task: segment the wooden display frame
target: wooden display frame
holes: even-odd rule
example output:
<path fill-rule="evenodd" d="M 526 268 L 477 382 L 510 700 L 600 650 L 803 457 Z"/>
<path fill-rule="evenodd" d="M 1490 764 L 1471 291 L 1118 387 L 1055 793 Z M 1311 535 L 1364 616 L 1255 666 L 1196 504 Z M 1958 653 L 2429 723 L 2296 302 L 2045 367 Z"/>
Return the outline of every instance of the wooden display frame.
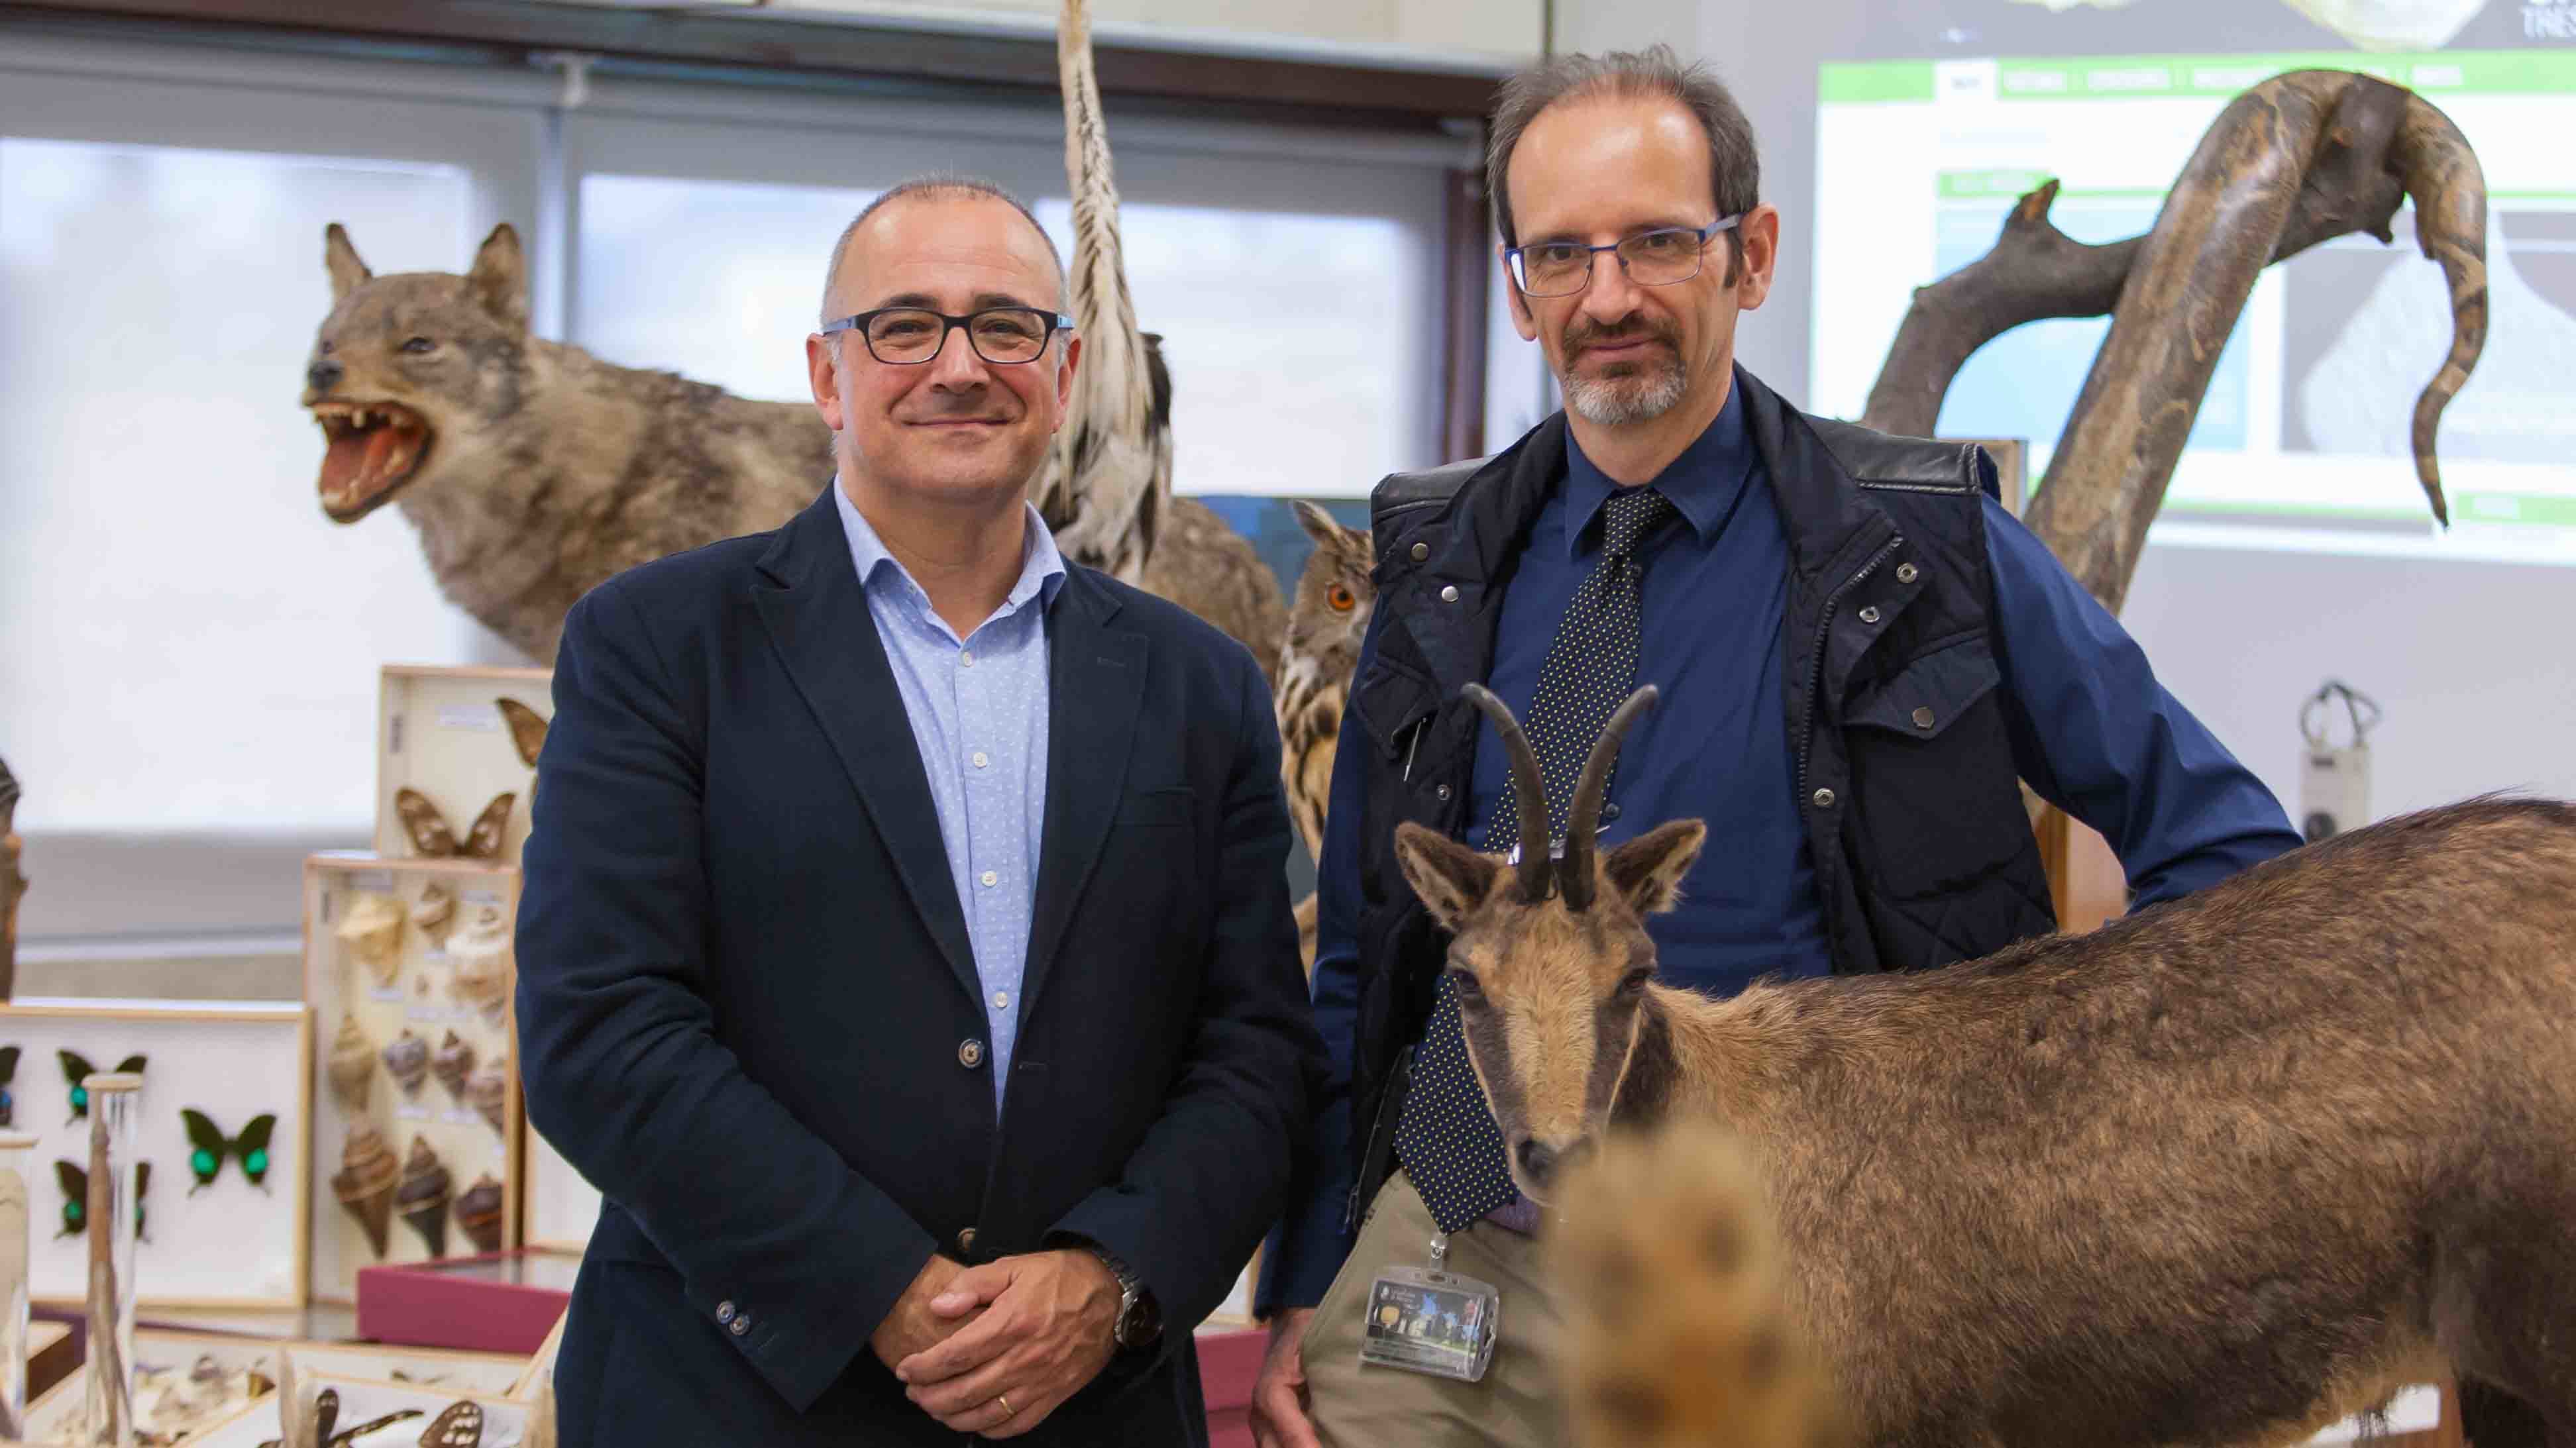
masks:
<path fill-rule="evenodd" d="M 62 1204 L 52 1162 L 87 1166 L 87 1119 L 69 1120 L 58 1050 L 74 1050 L 103 1072 L 131 1053 L 148 1057 L 137 1118 L 136 1154 L 154 1170 L 141 1201 L 147 1224 L 135 1266 L 138 1306 L 153 1310 L 208 1311 L 302 1307 L 308 1272 L 312 1037 L 308 1013 L 301 1003 L 56 999 L 0 1003 L 0 1044 L 20 1047 L 12 1093 L 18 1126 L 39 1136 L 30 1176 L 30 1301 L 48 1307 L 78 1307 L 86 1297 L 86 1242 L 55 1234 Z M 238 1158 L 220 1159 L 213 1184 L 197 1188 L 181 1110 L 203 1110 L 223 1131 L 238 1134 L 254 1115 L 272 1112 L 279 1117 L 269 1142 L 264 1195 L 281 1207 L 250 1214 L 259 1229 L 245 1238 L 241 1221 L 217 1221 L 220 1209 L 254 1206 L 259 1199 Z M 154 1290 L 154 1285 L 203 1262 L 226 1263 L 245 1280 L 273 1282 L 274 1290 L 218 1292 Z M 221 1040 L 211 1065 L 206 1048 Z"/>
<path fill-rule="evenodd" d="M 424 890 L 438 884 L 453 892 L 457 917 L 446 943 L 456 944 L 473 916 L 495 911 L 504 933 L 515 920 L 521 886 L 518 870 L 453 860 L 389 859 L 359 853 L 327 853 L 308 858 L 305 887 L 305 998 L 313 1013 L 313 1044 L 307 1076 L 312 1128 L 309 1209 L 315 1236 L 307 1282 L 312 1301 L 354 1305 L 360 1267 L 432 1260 L 426 1241 L 397 1214 L 386 1226 L 387 1253 L 376 1256 L 364 1227 L 339 1201 L 334 1185 L 354 1115 L 334 1092 L 328 1072 L 344 1017 L 355 1017 L 374 1055 L 364 1116 L 401 1163 L 415 1138 L 425 1139 L 450 1174 L 450 1208 L 445 1220 L 447 1257 L 472 1256 L 479 1250 L 455 1219 L 454 1204 L 486 1172 L 501 1182 L 500 1247 L 517 1246 L 522 1209 L 524 1120 L 515 1056 L 515 959 L 505 944 L 497 1018 L 455 995 L 457 955 L 441 948 L 412 918 Z M 435 1053 L 450 1031 L 474 1047 L 477 1072 L 506 1059 L 497 1129 L 463 1097 L 451 1093 L 433 1071 L 412 1094 L 401 1091 L 382 1062 L 381 1051 L 407 1030 Z M 391 896 L 401 912 L 389 987 L 335 931 L 358 896 Z"/>
<path fill-rule="evenodd" d="M 371 1344 L 267 1339 L 217 1333 L 141 1328 L 136 1333 L 136 1361 L 143 1366 L 188 1365 L 207 1355 L 228 1371 L 252 1368 L 275 1380 L 279 1351 L 293 1352 L 299 1371 L 387 1383 L 397 1381 L 392 1374 L 466 1374 L 452 1389 L 465 1396 L 528 1401 L 516 1388 L 526 1374 L 527 1361 L 509 1355 Z M 29 1404 L 26 1420 L 28 1441 L 41 1444 L 59 1438 L 84 1405 L 86 1366 L 63 1379 Z M 447 1392 L 448 1383 L 414 1382 L 407 1385 Z"/>
<path fill-rule="evenodd" d="M 491 864 L 516 865 L 528 833 L 535 771 L 521 760 L 495 698 L 509 697 L 551 720 L 551 671 L 543 668 L 385 665 L 380 670 L 374 853 L 389 859 L 417 856 L 394 802 L 398 791 L 410 787 L 432 801 L 460 841 L 489 802 L 503 791 L 516 795 L 499 855 Z"/>

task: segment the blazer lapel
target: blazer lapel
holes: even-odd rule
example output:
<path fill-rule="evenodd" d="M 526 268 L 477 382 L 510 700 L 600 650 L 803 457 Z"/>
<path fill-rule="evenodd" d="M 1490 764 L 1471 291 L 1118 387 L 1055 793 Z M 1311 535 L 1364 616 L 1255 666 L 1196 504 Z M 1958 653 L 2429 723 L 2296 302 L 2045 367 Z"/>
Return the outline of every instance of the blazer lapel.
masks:
<path fill-rule="evenodd" d="M 827 492 L 785 527 L 759 565 L 779 586 L 754 586 L 753 601 L 795 686 L 830 740 L 928 930 L 970 1000 L 982 994 L 934 803 L 907 713 L 851 559 L 836 505 Z"/>
<path fill-rule="evenodd" d="M 1086 569 L 1072 567 L 1049 619 L 1050 680 L 1048 776 L 1039 869 L 1022 993 L 1021 1020 L 1027 1021 L 1116 815 L 1146 680 L 1147 648 L 1144 635 L 1107 627 L 1120 606 L 1117 597 Z"/>

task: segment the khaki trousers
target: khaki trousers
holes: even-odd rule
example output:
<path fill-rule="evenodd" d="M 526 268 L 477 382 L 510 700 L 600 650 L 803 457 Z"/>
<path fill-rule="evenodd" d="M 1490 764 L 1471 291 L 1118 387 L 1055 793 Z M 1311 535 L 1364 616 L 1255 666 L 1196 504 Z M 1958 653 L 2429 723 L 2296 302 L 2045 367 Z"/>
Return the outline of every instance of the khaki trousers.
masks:
<path fill-rule="evenodd" d="M 1445 1270 L 1489 1283 L 1499 1291 L 1501 1332 L 1494 1358 L 1482 1382 L 1471 1383 L 1360 1362 L 1364 1310 L 1374 1279 L 1388 1266 L 1427 1267 L 1435 1227 L 1427 1207 L 1407 1177 L 1399 1171 L 1381 1188 L 1350 1255 L 1307 1328 L 1300 1348 L 1311 1400 L 1311 1419 L 1325 1448 L 1376 1448 L 1380 1445 L 1490 1445 L 1494 1448 L 1560 1448 L 1570 1440 L 1555 1374 L 1562 1325 L 1539 1268 L 1536 1240 L 1484 1223 L 1451 1237 Z"/>

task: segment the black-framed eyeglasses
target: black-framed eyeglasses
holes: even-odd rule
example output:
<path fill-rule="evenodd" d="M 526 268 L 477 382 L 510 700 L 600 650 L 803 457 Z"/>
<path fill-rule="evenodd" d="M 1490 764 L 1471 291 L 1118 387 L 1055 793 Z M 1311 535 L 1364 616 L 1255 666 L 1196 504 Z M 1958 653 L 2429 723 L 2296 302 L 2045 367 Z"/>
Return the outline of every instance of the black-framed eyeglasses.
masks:
<path fill-rule="evenodd" d="M 1612 251 L 1631 280 L 1640 285 L 1670 285 L 1691 279 L 1699 273 L 1703 251 L 1714 237 L 1739 225 L 1744 215 L 1740 213 L 1721 218 L 1705 228 L 1661 228 L 1632 235 L 1612 244 L 1595 246 L 1569 240 L 1549 241 L 1509 249 L 1504 253 L 1515 281 L 1525 295 L 1537 298 L 1570 295 L 1586 290 L 1593 272 L 1595 255 Z"/>
<path fill-rule="evenodd" d="M 917 307 L 884 307 L 824 324 L 821 335 L 857 330 L 871 355 L 882 364 L 915 365 L 931 361 L 941 352 L 951 329 L 963 328 L 976 355 L 989 364 L 1021 365 L 1038 359 L 1057 330 L 1069 332 L 1075 327 L 1071 317 L 1026 306 L 991 307 L 960 316 Z"/>

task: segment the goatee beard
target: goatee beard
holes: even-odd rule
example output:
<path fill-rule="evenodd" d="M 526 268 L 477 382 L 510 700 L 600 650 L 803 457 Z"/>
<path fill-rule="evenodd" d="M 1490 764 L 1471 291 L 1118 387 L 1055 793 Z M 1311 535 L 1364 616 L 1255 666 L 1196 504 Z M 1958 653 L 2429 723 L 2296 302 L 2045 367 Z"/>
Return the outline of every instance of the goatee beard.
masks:
<path fill-rule="evenodd" d="M 1628 375 L 1605 377 L 1570 376 L 1559 379 L 1568 406 L 1575 414 L 1598 426 L 1619 426 L 1643 422 L 1664 414 L 1680 402 L 1687 386 L 1687 370 L 1677 358 L 1647 363 Z"/>

